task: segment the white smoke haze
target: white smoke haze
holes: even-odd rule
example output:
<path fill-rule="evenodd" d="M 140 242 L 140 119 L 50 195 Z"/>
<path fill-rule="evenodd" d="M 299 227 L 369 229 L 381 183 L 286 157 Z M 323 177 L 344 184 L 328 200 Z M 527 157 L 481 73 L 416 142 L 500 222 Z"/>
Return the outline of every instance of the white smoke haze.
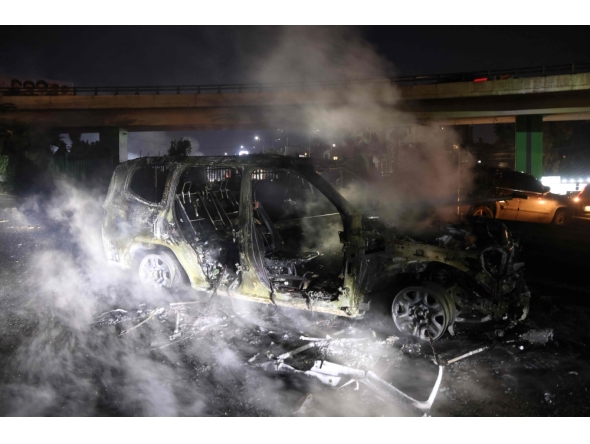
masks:
<path fill-rule="evenodd" d="M 461 177 L 457 176 L 457 156 L 449 155 L 448 150 L 458 143 L 458 138 L 451 126 L 441 130 L 440 126 L 417 121 L 413 115 L 403 110 L 402 99 L 396 86 L 386 82 L 375 84 L 350 84 L 347 88 L 317 92 L 330 95 L 331 99 L 327 104 L 309 104 L 296 112 L 302 112 L 303 129 L 310 133 L 318 129 L 327 132 L 346 134 L 368 128 L 387 134 L 405 132 L 409 129 L 410 137 L 387 138 L 387 144 L 406 142 L 413 144 L 397 167 L 395 175 L 384 185 L 380 185 L 377 195 L 390 215 L 395 213 L 394 222 L 410 226 L 418 222 L 423 226 L 435 220 L 452 220 L 457 212 L 456 207 L 440 205 L 456 196 L 458 187 L 468 188 L 471 182 L 469 168 L 465 167 L 465 153 L 462 160 Z M 286 27 L 281 29 L 275 47 L 256 67 L 256 72 L 249 74 L 261 83 L 286 82 L 336 81 L 385 78 L 395 75 L 395 69 L 392 63 L 380 56 L 374 48 L 364 40 L 358 30 L 338 27 Z M 353 197 L 361 191 L 347 190 L 345 197 Z M 425 218 L 424 211 L 428 206 L 432 214 Z"/>
<path fill-rule="evenodd" d="M 382 58 L 370 44 L 364 40 L 359 31 L 351 28 L 336 27 L 288 26 L 279 28 L 274 45 L 269 53 L 259 55 L 259 60 L 254 62 L 245 76 L 261 83 L 286 83 L 315 82 L 369 78 L 375 78 L 394 75 L 395 70 L 392 63 Z"/>
<path fill-rule="evenodd" d="M 179 300 L 196 300 L 203 297 L 192 291 L 171 294 L 141 287 L 133 271 L 122 271 L 107 265 L 101 238 L 104 195 L 96 190 L 85 190 L 76 185 L 61 183 L 51 202 L 36 200 L 28 210 L 44 215 L 55 233 L 33 252 L 27 264 L 27 280 L 6 290 L 25 294 L 22 304 L 13 296 L 20 319 L 26 327 L 21 337 L 15 337 L 0 378 L 0 415 L 142 415 L 153 416 L 234 415 L 291 415 L 296 401 L 309 391 L 314 394 L 312 415 L 405 415 L 407 411 L 380 401 L 367 389 L 354 390 L 354 385 L 334 391 L 300 378 L 275 377 L 245 364 L 254 355 L 280 354 L 302 344 L 297 340 L 301 334 L 312 336 L 349 327 L 351 321 L 290 310 L 273 311 L 275 307 L 229 301 L 216 303 L 204 314 L 205 303 L 192 305 L 184 316 L 195 325 L 195 336 L 186 341 L 152 351 L 153 345 L 167 342 L 174 321 L 162 315 L 123 336 L 116 322 L 96 324 L 97 316 L 121 308 L 128 313 L 101 319 L 130 318 L 125 327 L 138 322 L 138 311 L 146 312 Z M 250 75 L 263 82 L 372 78 L 390 75 L 395 71 L 356 32 L 340 28 L 288 28 L 283 29 L 274 49 Z M 451 195 L 456 188 L 456 171 L 443 152 L 446 145 L 437 127 L 420 126 L 424 148 L 417 150 L 393 189 L 381 189 L 381 195 L 400 213 L 408 210 L 408 203 Z M 416 124 L 412 117 L 395 110 L 400 98 L 394 86 L 375 98 L 375 90 L 353 87 L 342 93 L 337 106 L 328 109 L 317 107 L 309 110 L 304 119 L 308 130 L 321 126 L 333 130 Z M 407 367 L 399 348 L 377 340 L 373 348 L 362 346 L 348 357 L 348 364 L 371 370 L 382 354 L 392 361 L 387 375 L 417 392 L 416 397 L 425 400 L 436 376 L 436 368 L 430 361 Z M 170 143 L 170 133 L 158 133 L 148 151 L 150 155 L 164 154 Z M 143 154 L 146 133 L 129 133 L 130 151 Z M 370 326 L 379 332 L 379 340 L 394 332 L 389 318 Z M 331 251 L 339 247 L 334 234 L 326 240 L 326 249 Z M 18 219 L 27 224 L 29 214 L 23 210 Z M 193 155 L 198 154 L 198 141 L 194 141 Z M 373 360 L 366 357 L 370 349 L 374 351 Z M 7 317 L 0 320 L 15 327 Z M 366 331 L 361 323 L 356 332 Z M 337 222 L 328 229 L 337 231 Z"/>
<path fill-rule="evenodd" d="M 0 414 L 19 416 L 85 416 L 98 415 L 155 416 L 291 415 L 298 399 L 310 390 L 315 394 L 311 415 L 400 415 L 408 412 L 378 400 L 366 390 L 329 390 L 317 383 L 295 378 L 276 377 L 246 365 L 248 359 L 258 354 L 263 362 L 267 352 L 277 355 L 300 346 L 299 335 L 317 336 L 346 326 L 348 321 L 291 310 L 279 310 L 277 315 L 272 306 L 226 300 L 212 305 L 207 312 L 201 313 L 209 298 L 191 290 L 171 294 L 141 286 L 132 271 L 123 271 L 108 265 L 102 247 L 101 233 L 103 196 L 95 190 L 85 190 L 77 184 L 60 183 L 55 196 L 48 202 L 36 201 L 34 205 L 24 205 L 15 219 L 29 225 L 32 217 L 47 217 L 43 224 L 57 231 L 43 248 L 33 253 L 26 265 L 26 280 L 11 290 L 22 299 L 17 309 L 19 334 L 0 373 Z M 96 321 L 113 318 L 101 314 L 117 309 L 125 309 L 130 322 L 120 324 L 125 328 L 138 323 L 137 311 L 165 307 L 177 300 L 204 302 L 192 305 L 185 315 L 189 323 L 199 326 L 194 337 L 173 345 L 168 338 L 174 327 L 174 316 L 155 318 L 124 336 L 114 323 Z M 383 345 L 379 351 L 400 360 L 399 350 Z M 423 374 L 431 387 L 433 368 L 426 368 Z M 169 345 L 159 349 L 153 349 L 155 344 Z M 9 319 L 2 319 L 4 325 L 12 324 Z"/>
<path fill-rule="evenodd" d="M 442 143 L 434 141 L 416 146 L 410 152 L 405 153 L 403 167 L 398 169 L 393 175 L 380 182 L 365 182 L 360 179 L 337 189 L 353 206 L 372 216 L 376 216 L 404 231 L 411 231 L 417 235 L 421 230 L 437 225 L 458 221 L 457 200 L 459 189 L 463 200 L 472 183 L 471 167 L 473 160 L 469 154 L 461 153 L 462 159 L 459 176 L 456 157 L 448 155 Z"/>

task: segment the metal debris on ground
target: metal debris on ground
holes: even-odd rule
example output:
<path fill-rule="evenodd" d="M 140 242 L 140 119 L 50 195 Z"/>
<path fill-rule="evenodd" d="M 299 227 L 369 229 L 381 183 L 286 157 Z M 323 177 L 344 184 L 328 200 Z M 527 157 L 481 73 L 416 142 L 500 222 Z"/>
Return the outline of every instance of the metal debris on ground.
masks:
<path fill-rule="evenodd" d="M 383 400 L 408 409 L 416 413 L 423 413 L 429 411 L 435 399 L 442 380 L 443 372 L 443 367 L 439 366 L 438 376 L 429 397 L 426 401 L 419 401 L 406 394 L 378 376 L 374 372 L 357 369 L 326 361 L 316 360 L 312 368 L 308 370 L 299 370 L 277 359 L 273 361 L 269 361 L 255 365 L 265 371 L 278 374 L 301 375 L 316 379 L 323 383 L 332 387 L 340 387 L 353 380 L 362 384 L 372 391 L 376 396 Z"/>
<path fill-rule="evenodd" d="M 260 352 L 248 360 L 248 364 L 261 369 L 267 372 L 285 375 L 298 375 L 317 380 L 326 385 L 335 388 L 342 388 L 355 383 L 354 391 L 359 389 L 359 383 L 366 387 L 378 397 L 386 402 L 401 406 L 415 413 L 423 413 L 429 411 L 435 399 L 442 380 L 443 366 L 438 366 L 438 376 L 429 397 L 426 401 L 419 401 L 408 395 L 380 377 L 369 368 L 374 366 L 382 355 L 378 355 L 377 361 L 373 355 L 366 359 L 361 355 L 365 354 L 370 355 L 373 347 L 389 347 L 394 341 L 373 341 L 371 336 L 363 338 L 333 338 L 325 339 L 302 337 L 301 339 L 310 341 L 308 343 L 275 357 L 271 354 L 266 353 L 270 361 L 262 362 L 257 362 Z M 306 360 L 297 359 L 301 354 L 315 350 L 321 351 L 321 359 L 316 356 Z M 344 365 L 325 359 L 328 352 L 332 358 L 338 357 L 357 366 Z M 362 350 L 354 350 L 350 348 L 363 343 Z"/>
<path fill-rule="evenodd" d="M 295 405 L 293 410 L 293 414 L 303 414 L 310 409 L 310 405 L 311 405 L 313 399 L 313 395 L 311 393 L 307 393 L 299 399 L 297 403 Z"/>
<path fill-rule="evenodd" d="M 136 329 L 150 320 L 155 316 L 164 313 L 165 309 L 161 307 L 152 311 L 148 316 L 148 317 L 139 323 L 130 328 L 126 330 L 121 331 L 120 336 L 124 335 L 131 331 Z"/>
<path fill-rule="evenodd" d="M 526 340 L 532 343 L 544 344 L 553 338 L 553 330 L 532 330 L 508 340 L 500 341 L 497 334 L 493 343 L 448 360 L 438 356 L 435 341 L 429 341 L 429 346 L 409 339 L 392 336 L 379 338 L 374 330 L 350 326 L 335 332 L 331 329 L 324 333 L 316 330 L 310 335 L 296 328 L 286 330 L 272 323 L 268 324 L 262 319 L 248 327 L 249 333 L 257 338 L 252 344 L 266 344 L 267 348 L 248 359 L 246 365 L 271 373 L 285 375 L 297 375 L 316 380 L 332 388 L 341 389 L 348 387 L 357 392 L 361 385 L 385 402 L 402 407 L 416 414 L 429 413 L 442 382 L 444 367 L 500 345 Z M 223 337 L 221 329 L 235 323 L 234 316 L 225 315 L 221 306 L 212 313 L 210 300 L 204 302 L 207 310 L 199 310 L 190 315 L 192 305 L 174 303 L 166 307 L 147 309 L 143 306 L 135 312 L 118 309 L 105 312 L 96 318 L 95 324 L 107 325 L 130 321 L 135 324 L 119 334 L 124 335 L 144 325 L 157 316 L 162 326 L 158 330 L 165 333 L 165 340 L 162 336 L 159 343 L 152 342 L 150 350 L 157 350 L 187 341 L 206 338 L 202 333 L 215 327 Z M 433 351 L 438 374 L 427 399 L 422 401 L 405 393 L 383 378 L 390 368 L 398 369 L 403 355 L 423 356 L 429 347 Z M 292 414 L 302 415 L 309 411 L 313 398 L 312 393 L 306 393 L 293 408 Z M 285 349 L 293 339 L 304 341 L 302 345 L 291 350 Z M 286 343 L 277 342 L 277 337 L 287 339 Z"/>
<path fill-rule="evenodd" d="M 445 365 L 449 365 L 464 359 L 468 357 L 482 352 L 492 347 L 490 346 L 485 346 L 462 355 L 452 359 L 448 360 Z"/>
<path fill-rule="evenodd" d="M 531 330 L 521 335 L 520 334 L 520 338 L 525 340 L 533 344 L 537 344 L 544 345 L 548 342 L 553 340 L 553 329 L 543 329 L 541 330 Z"/>

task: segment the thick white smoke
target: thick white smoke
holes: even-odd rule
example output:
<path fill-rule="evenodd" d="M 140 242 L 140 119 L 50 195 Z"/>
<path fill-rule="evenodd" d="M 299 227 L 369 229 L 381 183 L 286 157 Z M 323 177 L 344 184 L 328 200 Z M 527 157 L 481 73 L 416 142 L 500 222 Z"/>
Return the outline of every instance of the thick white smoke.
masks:
<path fill-rule="evenodd" d="M 406 219 L 404 225 L 412 226 L 418 218 L 422 224 L 436 219 L 451 220 L 457 213 L 456 206 L 448 205 L 459 188 L 467 189 L 472 181 L 465 152 L 461 154 L 461 172 L 458 176 L 457 154 L 449 154 L 458 143 L 458 138 L 451 127 L 442 127 L 419 120 L 404 110 L 403 99 L 397 87 L 386 82 L 376 83 L 352 83 L 346 88 L 314 92 L 319 96 L 326 95 L 331 98 L 322 103 L 307 104 L 295 112 L 301 112 L 300 120 L 304 130 L 311 134 L 319 128 L 324 132 L 348 135 L 369 128 L 381 135 L 381 141 L 388 150 L 401 142 L 411 147 L 398 157 L 395 173 L 372 194 L 378 196 L 396 223 Z M 285 82 L 343 81 L 386 78 L 396 74 L 393 64 L 379 55 L 373 47 L 363 39 L 359 31 L 350 28 L 330 27 L 287 27 L 281 29 L 274 48 L 249 75 L 261 83 Z M 284 113 L 285 121 L 294 110 L 278 110 L 274 114 Z M 362 192 L 355 187 L 346 192 L 351 197 Z M 428 207 L 429 217 L 424 214 Z M 366 153 L 370 159 L 373 153 Z"/>
<path fill-rule="evenodd" d="M 152 344 L 168 338 L 172 319 L 160 316 L 122 337 L 116 325 L 95 323 L 98 315 L 116 309 L 126 310 L 107 319 L 128 318 L 137 322 L 143 312 L 167 306 L 172 300 L 196 298 L 193 292 L 179 295 L 147 290 L 138 284 L 135 274 L 108 267 L 103 250 L 100 229 L 102 225 L 104 194 L 62 182 L 51 202 L 37 201 L 36 213 L 45 217 L 46 229 L 26 262 L 26 277 L 16 284 L 3 274 L 5 291 L 13 291 L 15 322 L 5 313 L 2 320 L 13 333 L 12 341 L 3 352 L 8 358 L 0 379 L 0 415 L 290 415 L 298 399 L 310 389 L 308 383 L 265 375 L 244 365 L 251 356 L 280 353 L 302 334 L 325 334 L 327 328 L 346 328 L 346 322 L 328 317 L 308 318 L 310 313 L 275 315 L 273 309 L 236 303 L 216 306 L 199 321 L 199 304 L 187 316 L 195 326 L 195 336 L 184 343 L 153 350 Z M 339 28 L 285 28 L 272 51 L 247 75 L 263 82 L 337 80 L 380 77 L 394 73 L 391 64 L 380 57 L 356 32 Z M 309 108 L 304 119 L 307 129 L 322 127 L 333 130 L 418 124 L 413 118 L 396 110 L 400 98 L 394 86 L 379 90 L 352 87 L 341 93 L 337 106 Z M 404 202 L 452 193 L 456 186 L 454 166 L 442 153 L 448 141 L 440 138 L 439 128 L 420 125 L 424 146 L 406 167 L 396 189 L 380 189 L 394 206 L 403 195 Z M 366 391 L 357 392 L 351 387 L 336 391 L 316 391 L 315 410 L 318 415 L 402 414 L 402 410 L 378 402 Z M 391 355 L 392 362 L 400 358 L 393 348 L 383 342 L 381 353 Z M 23 212 L 17 217 L 27 225 L 30 215 Z M 332 235 L 327 249 L 336 248 Z"/>

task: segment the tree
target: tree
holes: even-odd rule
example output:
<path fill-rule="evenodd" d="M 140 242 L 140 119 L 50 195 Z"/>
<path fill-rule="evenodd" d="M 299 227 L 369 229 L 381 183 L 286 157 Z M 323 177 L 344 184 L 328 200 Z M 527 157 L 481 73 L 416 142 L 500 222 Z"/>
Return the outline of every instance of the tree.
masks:
<path fill-rule="evenodd" d="M 171 141 L 170 147 L 168 150 L 168 156 L 186 157 L 190 155 L 192 150 L 191 143 L 189 139 L 185 138 L 180 139 Z"/>
<path fill-rule="evenodd" d="M 13 132 L 13 130 L 10 125 L 5 124 L 0 122 L 0 155 L 2 155 L 5 140 L 10 138 Z M 4 104 L 0 104 L 0 114 L 7 113 L 15 109 L 14 105 L 10 103 L 6 103 Z"/>
<path fill-rule="evenodd" d="M 379 132 L 372 128 L 367 127 L 353 130 L 345 139 L 344 143 L 348 147 L 352 148 L 352 157 L 349 169 L 352 173 L 364 179 L 370 179 L 373 174 L 377 172 L 373 163 L 373 155 L 380 155 L 384 153 L 385 147 Z"/>
<path fill-rule="evenodd" d="M 359 146 L 372 146 L 380 144 L 381 138 L 378 132 L 372 128 L 366 128 L 356 129 L 351 135 L 351 137 L 355 143 Z"/>
<path fill-rule="evenodd" d="M 47 190 L 51 185 L 47 172 L 52 153 L 50 146 L 51 135 L 45 131 L 36 129 L 27 125 L 19 124 L 12 124 L 4 129 L 0 137 L 1 148 L 0 153 L 5 157 L 4 162 L 5 178 L 2 186 L 5 190 L 25 193 Z"/>
<path fill-rule="evenodd" d="M 494 131 L 497 141 L 509 144 L 514 144 L 515 138 L 515 124 L 494 124 Z"/>

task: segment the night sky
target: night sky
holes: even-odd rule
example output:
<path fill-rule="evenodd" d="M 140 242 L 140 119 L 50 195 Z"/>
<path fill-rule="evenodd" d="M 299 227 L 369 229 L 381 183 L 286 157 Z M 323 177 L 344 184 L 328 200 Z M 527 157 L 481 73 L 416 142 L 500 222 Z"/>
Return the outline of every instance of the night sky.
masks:
<path fill-rule="evenodd" d="M 587 48 L 589 32 L 585 27 L 536 27 L 430 26 L 421 27 L 383 26 L 296 29 L 281 27 L 179 27 L 20 27 L 2 26 L 0 30 L 0 76 L 13 76 L 71 81 L 80 86 L 168 85 L 191 84 L 244 83 L 263 81 L 306 81 L 390 75 L 430 74 L 557 64 L 590 62 L 590 53 Z M 133 151 L 141 144 L 153 155 L 156 149 L 165 149 L 172 137 L 191 136 L 202 153 L 219 154 L 251 142 L 256 132 L 229 132 L 135 133 L 130 136 Z M 311 34 L 313 41 L 322 42 L 325 36 L 337 34 L 340 39 L 321 61 L 307 56 L 305 50 L 292 51 L 290 46 L 280 46 L 284 33 L 299 35 Z M 347 49 L 349 41 L 364 53 L 373 53 L 380 61 L 370 60 L 371 69 L 356 69 L 353 62 L 359 53 L 352 52 L 341 59 L 339 55 Z M 487 141 L 493 141 L 491 126 L 482 126 L 475 131 L 475 137 L 483 136 Z M 276 52 L 294 53 L 293 57 L 277 58 Z M 275 56 L 273 68 L 269 69 L 269 57 Z"/>

